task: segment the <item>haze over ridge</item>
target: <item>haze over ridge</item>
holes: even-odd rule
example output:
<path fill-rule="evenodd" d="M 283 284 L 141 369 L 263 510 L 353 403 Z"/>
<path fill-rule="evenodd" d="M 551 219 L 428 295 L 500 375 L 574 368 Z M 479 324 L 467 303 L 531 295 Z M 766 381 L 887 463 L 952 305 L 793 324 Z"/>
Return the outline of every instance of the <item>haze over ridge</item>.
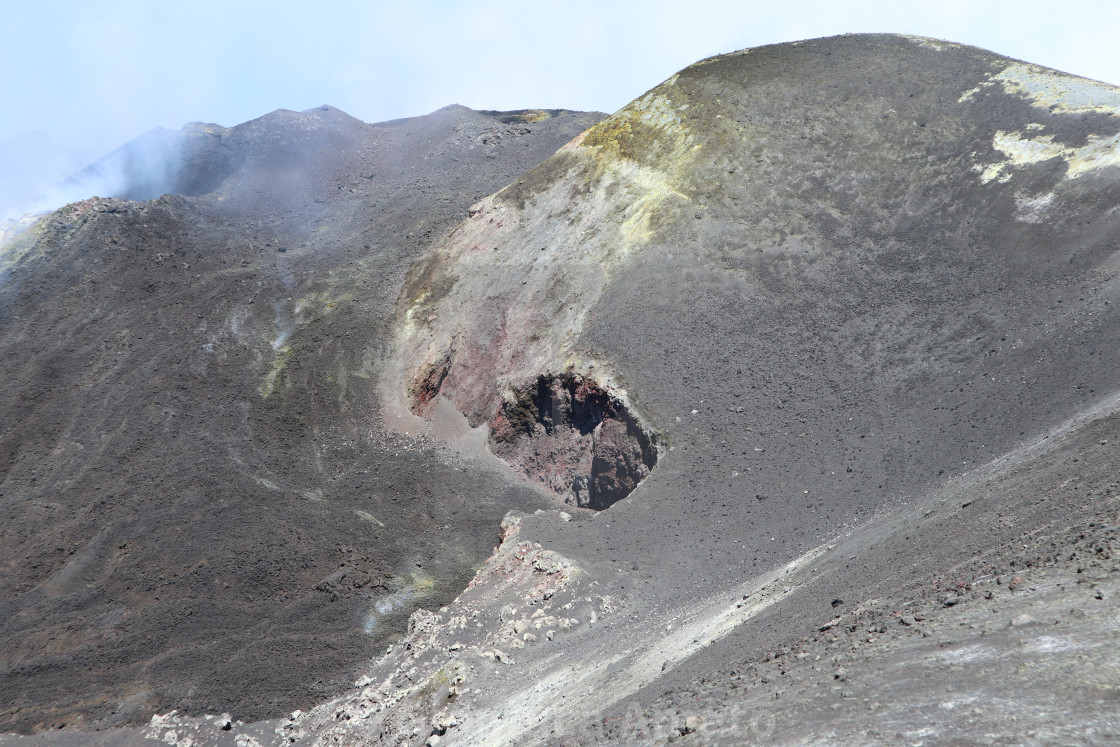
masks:
<path fill-rule="evenodd" d="M 704 0 L 685 6 L 675 2 L 541 3 L 530 9 L 507 0 L 455 3 L 433 0 L 407 4 L 324 2 L 309 14 L 302 5 L 253 1 L 229 5 L 206 0 L 185 6 L 159 5 L 128 0 L 102 7 L 55 1 L 6 8 L 6 42 L 0 53 L 6 105 L 0 115 L 0 144 L 35 131 L 45 133 L 59 150 L 89 154 L 75 169 L 154 128 L 176 130 L 189 121 L 215 122 L 228 127 L 281 107 L 302 111 L 327 102 L 369 122 L 419 115 L 456 101 L 479 110 L 556 106 L 609 112 L 696 59 L 739 48 L 847 32 L 877 31 L 915 34 L 973 44 L 1008 55 L 1096 79 L 1120 83 L 1120 60 L 1108 32 L 1120 22 L 1120 10 L 1108 2 L 1081 3 L 1074 9 L 1041 0 L 1005 1 L 950 0 L 933 6 L 863 1 L 846 5 L 808 0 L 777 6 Z M 12 160 L 0 161 L 3 178 L 17 173 Z M 43 174 L 56 149 L 41 160 Z"/>

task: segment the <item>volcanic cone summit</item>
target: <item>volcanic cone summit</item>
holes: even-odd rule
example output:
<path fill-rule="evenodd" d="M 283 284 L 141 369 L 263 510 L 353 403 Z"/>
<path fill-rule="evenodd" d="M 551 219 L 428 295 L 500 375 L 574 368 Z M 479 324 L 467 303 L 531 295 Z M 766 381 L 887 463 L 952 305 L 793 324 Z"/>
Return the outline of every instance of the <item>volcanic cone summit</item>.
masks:
<path fill-rule="evenodd" d="M 9 728 L 42 730 L 74 717 L 125 721 L 186 705 L 119 739 L 224 739 L 215 722 L 193 716 L 238 709 L 280 719 L 230 730 L 267 744 L 924 743 L 928 742 L 1116 742 L 1120 625 L 1108 604 L 1119 591 L 1120 439 L 1120 96 L 1116 88 L 948 42 L 896 35 L 850 35 L 745 50 L 695 63 L 610 116 L 446 109 L 421 119 L 371 126 L 336 119 L 258 162 L 250 159 L 199 197 L 75 205 L 39 227 L 36 240 L 18 244 L 5 286 L 0 388 L 10 429 L 0 435 L 9 612 L 0 622 Z M 257 628 L 233 622 L 232 608 L 251 610 Z M 310 120 L 283 114 L 283 133 Z"/>

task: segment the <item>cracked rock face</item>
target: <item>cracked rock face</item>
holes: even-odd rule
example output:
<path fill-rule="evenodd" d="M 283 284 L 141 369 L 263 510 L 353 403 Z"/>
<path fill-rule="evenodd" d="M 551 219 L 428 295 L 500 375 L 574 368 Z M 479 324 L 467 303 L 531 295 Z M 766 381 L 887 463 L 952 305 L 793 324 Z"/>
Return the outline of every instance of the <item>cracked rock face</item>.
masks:
<path fill-rule="evenodd" d="M 659 446 L 656 435 L 647 430 L 626 404 L 590 379 L 571 374 L 555 376 L 541 376 L 534 382 L 511 393 L 490 422 L 490 446 L 493 451 L 525 475 L 537 480 L 575 506 L 599 510 L 607 508 L 628 495 L 650 472 L 656 464 Z"/>
<path fill-rule="evenodd" d="M 508 382 L 500 400 L 492 405 L 493 415 L 487 420 L 489 449 L 522 474 L 561 497 L 566 504 L 601 511 L 627 496 L 649 475 L 664 447 L 663 441 L 629 403 L 624 390 L 598 383 L 594 378 L 569 371 L 559 374 L 542 374 L 519 386 Z M 409 388 L 413 409 L 421 415 L 428 411 L 441 391 L 453 361 L 449 353 L 424 369 Z"/>

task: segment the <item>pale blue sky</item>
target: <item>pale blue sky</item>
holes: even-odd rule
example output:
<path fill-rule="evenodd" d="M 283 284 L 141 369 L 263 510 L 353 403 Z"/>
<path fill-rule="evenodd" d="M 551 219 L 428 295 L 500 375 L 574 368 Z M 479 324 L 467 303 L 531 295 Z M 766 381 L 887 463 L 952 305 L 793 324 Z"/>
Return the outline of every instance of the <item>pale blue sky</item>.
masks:
<path fill-rule="evenodd" d="M 297 1 L 179 0 L 9 0 L 3 11 L 3 42 L 0 46 L 0 143 L 22 132 L 45 131 L 60 147 L 102 153 L 157 125 L 174 129 L 194 119 L 232 126 L 277 108 L 304 109 L 328 102 L 368 122 L 422 114 L 451 103 L 490 109 L 556 107 L 613 111 L 687 64 L 706 56 L 750 46 L 847 32 L 892 31 L 926 35 L 983 46 L 999 53 L 1120 84 L 1120 3 L 1115 0 L 882 2 L 739 1 L 552 2 L 545 0 Z"/>

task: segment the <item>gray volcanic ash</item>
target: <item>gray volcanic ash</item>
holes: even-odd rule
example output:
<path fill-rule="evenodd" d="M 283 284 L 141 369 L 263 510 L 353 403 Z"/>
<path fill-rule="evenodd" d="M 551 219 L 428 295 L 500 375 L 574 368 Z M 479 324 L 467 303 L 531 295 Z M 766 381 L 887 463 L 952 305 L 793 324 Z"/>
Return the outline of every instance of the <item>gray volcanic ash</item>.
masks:
<path fill-rule="evenodd" d="M 201 470 L 175 484 L 173 509 L 161 515 L 133 499 L 123 501 L 134 538 L 152 521 L 165 548 L 182 520 L 223 506 L 246 539 L 224 544 L 255 572 L 213 571 L 192 598 L 204 603 L 232 577 L 238 595 L 293 594 L 270 577 L 319 578 L 337 596 L 376 597 L 408 627 L 383 656 L 354 645 L 335 660 L 363 661 L 352 686 L 283 719 L 230 729 L 179 712 L 105 737 L 116 742 L 328 744 L 725 744 L 1113 742 L 1120 737 L 1117 625 L 1120 351 L 1120 90 L 949 42 L 893 35 L 852 35 L 752 49 L 697 62 L 474 201 L 462 222 L 441 209 L 436 185 L 413 174 L 456 148 L 430 144 L 381 173 L 409 180 L 399 191 L 347 193 L 369 168 L 331 145 L 310 159 L 267 156 L 197 199 L 99 204 L 98 231 L 58 215 L 25 250 L 5 296 L 5 397 L 22 429 L 6 437 L 5 511 L 22 527 L 3 536 L 18 593 L 6 646 L 61 638 L 49 625 L 80 604 L 109 604 L 96 579 L 122 541 L 88 517 L 100 493 L 66 487 L 113 473 L 94 453 L 137 470 L 158 490 L 172 452 L 190 443 Z M 227 620 L 219 629 L 260 653 L 253 666 L 211 667 L 208 682 L 276 666 L 275 679 L 237 700 L 215 683 L 203 699 L 168 692 L 146 704 L 274 715 L 258 704 L 295 675 L 284 641 Z M 125 305 L 118 275 L 94 267 L 141 237 L 189 265 L 155 311 Z M 5 670 L 23 698 L 6 723 L 41 729 L 57 694 L 24 686 L 77 660 L 94 612 L 76 618 L 55 659 L 33 659 L 29 643 Z M 313 515 L 317 534 L 276 549 L 251 537 L 264 513 L 298 533 Z M 137 359 L 132 314 L 160 320 L 161 357 Z M 315 570 L 298 577 L 299 553 L 337 536 L 340 515 L 359 516 Z M 442 110 L 431 117 L 499 120 L 511 139 L 535 117 Z M 187 559 L 172 557 L 144 587 L 153 598 Z M 164 428 L 184 385 L 197 414 Z M 482 562 L 485 531 L 506 511 L 499 547 Z M 96 615 L 136 609 L 149 598 L 122 596 Z M 192 684 L 204 678 L 175 659 L 169 681 Z M 105 401 L 80 429 L 65 415 Z M 122 670 L 119 693 L 127 689 L 152 667 Z M 27 355 L 30 338 L 57 342 L 51 354 Z M 242 247 L 179 256 L 180 245 Z M 556 139 L 581 116 L 554 114 Z M 143 460 L 164 433 L 177 445 Z M 63 364 L 76 345 L 91 367 Z M 84 342 L 61 334 L 98 324 Z M 289 177 L 304 186 L 294 202 L 283 185 Z M 108 698 L 84 711 L 103 719 Z M 487 142 L 445 133 L 443 143 Z M 31 550 L 60 547 L 47 563 Z M 153 641 L 152 657 L 179 639 Z M 457 555 L 442 546 L 457 531 Z"/>
<path fill-rule="evenodd" d="M 466 463 L 413 436 L 388 434 L 380 425 L 379 366 L 402 276 L 429 241 L 465 216 L 469 204 L 526 170 L 600 117 L 568 112 L 484 113 L 453 106 L 426 117 L 368 126 L 332 108 L 276 113 L 232 129 L 211 128 L 205 142 L 168 177 L 196 197 L 168 196 L 142 203 L 100 198 L 76 203 L 48 218 L 9 246 L 0 300 L 0 423 L 0 545 L 3 549 L 0 637 L 0 722 L 8 731 L 134 723 L 174 707 L 191 714 L 232 710 L 244 719 L 279 716 L 343 690 L 353 682 L 352 670 L 401 632 L 416 605 L 449 602 L 492 549 L 497 525 L 507 509 L 545 505 L 543 499 L 498 474 L 494 464 Z M 194 126 L 182 137 L 194 143 L 201 130 Z"/>

